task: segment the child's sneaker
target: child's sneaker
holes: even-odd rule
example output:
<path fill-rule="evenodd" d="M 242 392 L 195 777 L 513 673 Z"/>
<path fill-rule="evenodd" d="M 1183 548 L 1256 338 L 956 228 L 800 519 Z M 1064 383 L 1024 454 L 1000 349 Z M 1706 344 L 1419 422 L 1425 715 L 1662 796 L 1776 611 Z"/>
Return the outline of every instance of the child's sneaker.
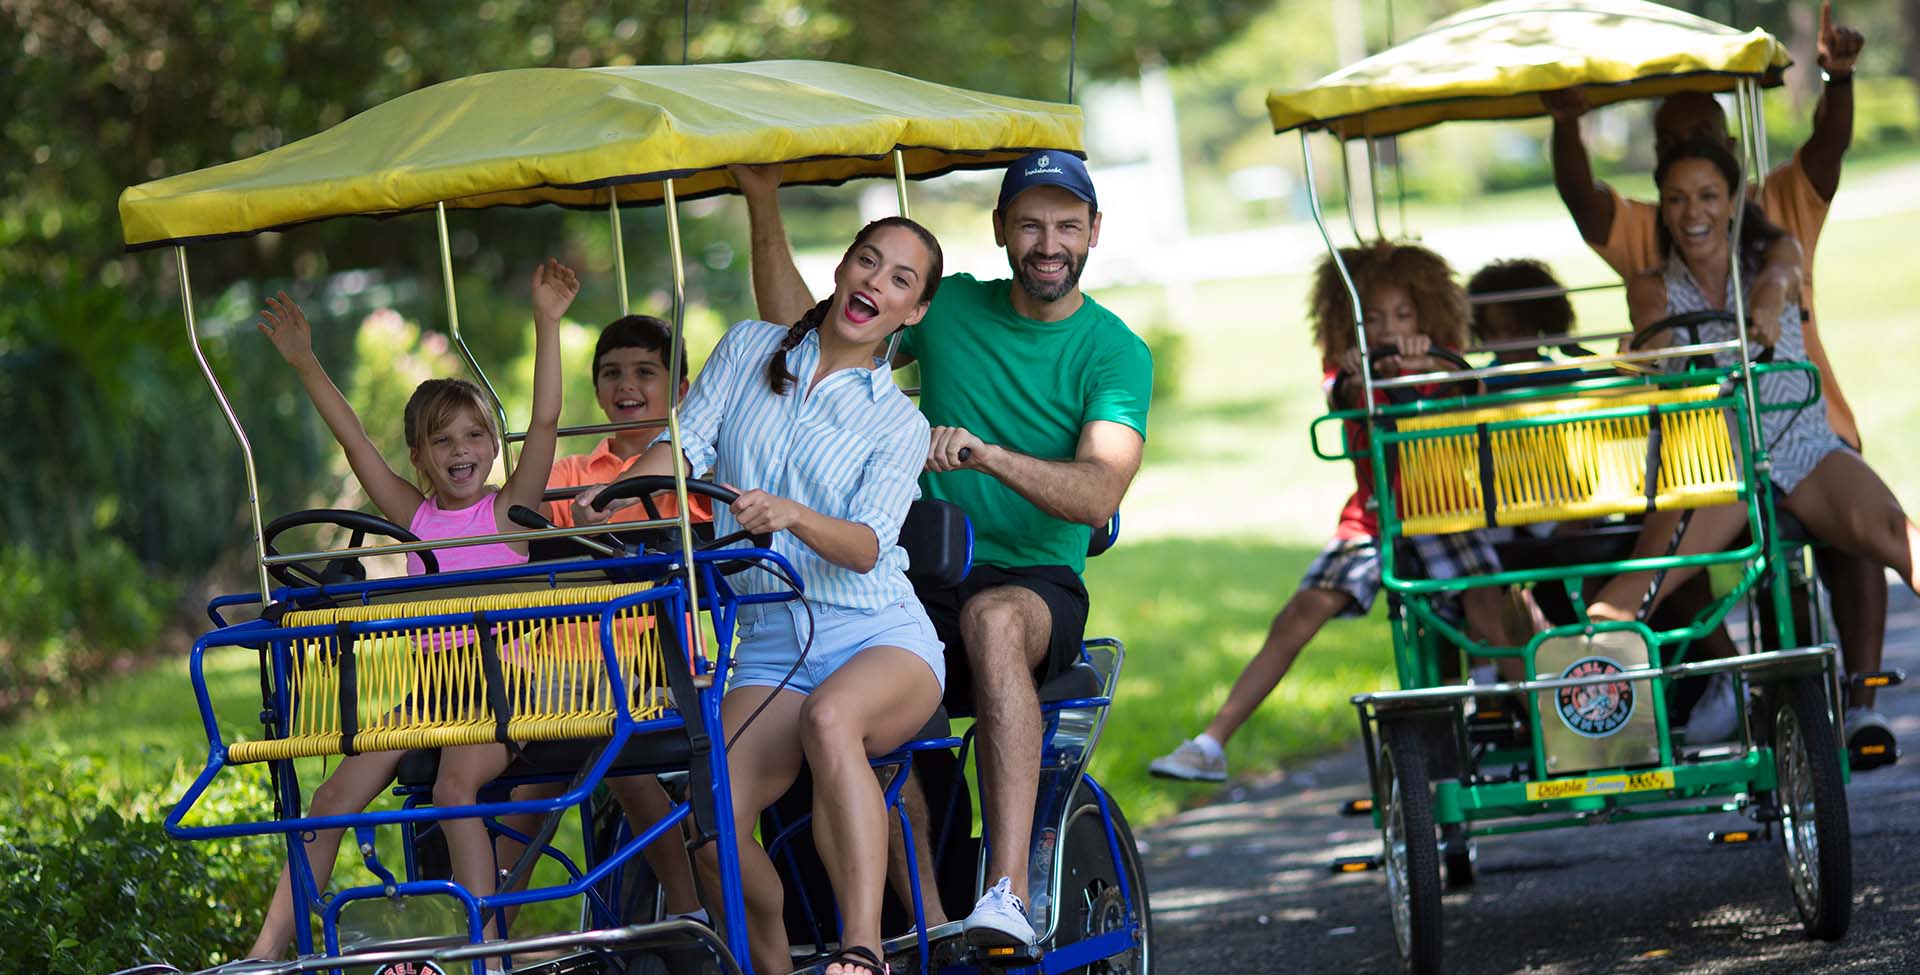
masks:
<path fill-rule="evenodd" d="M 1026 916 L 1026 907 L 1019 897 L 1011 892 L 1010 878 L 1003 877 L 981 897 L 963 924 L 964 937 L 968 944 L 977 946 L 1030 948 L 1035 940 L 1035 933 Z"/>
<path fill-rule="evenodd" d="M 1739 717 L 1737 694 L 1737 686 L 1728 674 L 1721 672 L 1708 677 L 1706 690 L 1694 707 L 1685 728 L 1686 742 L 1690 745 L 1723 741 L 1731 738 L 1737 730 Z"/>
<path fill-rule="evenodd" d="M 1190 739 L 1180 744 L 1173 752 L 1150 761 L 1149 774 L 1158 777 L 1192 781 L 1223 782 L 1227 779 L 1224 751 L 1210 753 L 1198 740 Z"/>

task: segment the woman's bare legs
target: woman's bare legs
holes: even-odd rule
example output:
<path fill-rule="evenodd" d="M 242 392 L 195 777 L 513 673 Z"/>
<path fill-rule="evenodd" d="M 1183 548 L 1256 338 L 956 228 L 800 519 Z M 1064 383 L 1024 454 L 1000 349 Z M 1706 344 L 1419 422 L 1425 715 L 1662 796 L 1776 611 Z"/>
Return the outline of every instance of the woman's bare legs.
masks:
<path fill-rule="evenodd" d="M 793 968 L 783 915 L 784 886 L 765 849 L 753 840 L 753 830 L 760 813 L 787 792 L 796 779 L 804 757 L 798 731 L 804 694 L 782 689 L 728 751 L 728 770 L 750 949 L 754 970 L 768 975 L 782 975 Z M 732 739 L 745 719 L 766 700 L 772 688 L 748 685 L 728 692 L 722 702 L 722 715 L 728 739 Z M 717 842 L 702 846 L 694 864 L 710 896 L 721 891 Z M 708 908 L 717 924 L 725 918 L 717 903 Z"/>
<path fill-rule="evenodd" d="M 1748 526 L 1745 505 L 1732 504 L 1692 509 L 1691 518 L 1674 554 L 1685 555 L 1721 551 Z M 1617 574 L 1605 584 L 1589 605 L 1589 616 L 1594 619 L 1623 621 L 1636 619 L 1642 602 L 1655 574 L 1650 570 Z M 1636 559 L 1665 555 L 1682 513 L 1674 511 L 1658 511 L 1647 516 L 1630 557 Z M 1697 565 L 1669 570 L 1648 610 L 1655 608 L 1700 569 Z"/>
<path fill-rule="evenodd" d="M 881 788 L 868 760 L 897 748 L 921 728 L 940 703 L 941 687 L 932 669 L 915 654 L 900 647 L 880 646 L 861 650 L 817 688 L 800 709 L 801 741 L 814 784 L 812 834 L 830 879 L 842 921 L 841 945 L 866 947 L 879 956 L 881 901 L 886 880 L 888 819 Z M 829 965 L 824 975 L 854 975 L 860 968 Z"/>
<path fill-rule="evenodd" d="M 1309 588 L 1297 591 L 1274 618 L 1262 647 L 1237 678 L 1226 701 L 1205 729 L 1205 734 L 1222 745 L 1243 725 L 1288 671 L 1303 647 L 1326 623 L 1354 604 L 1351 596 L 1339 590 Z"/>
<path fill-rule="evenodd" d="M 511 756 L 505 746 L 498 744 L 443 747 L 433 790 L 435 808 L 446 809 L 476 804 L 478 790 L 499 776 L 511 762 Z M 441 820 L 441 827 L 446 838 L 455 881 L 476 897 L 486 897 L 495 894 L 497 869 L 493 846 L 485 823 L 478 817 Z"/>
<path fill-rule="evenodd" d="M 382 751 L 345 757 L 315 791 L 306 812 L 309 817 L 351 814 L 364 810 L 393 779 L 401 751 Z M 277 959 L 282 958 L 304 918 L 296 918 L 290 870 L 283 868 L 261 929 L 246 957 Z M 313 839 L 305 844 L 309 867 L 314 877 L 316 890 L 326 890 L 344 830 L 317 830 Z"/>

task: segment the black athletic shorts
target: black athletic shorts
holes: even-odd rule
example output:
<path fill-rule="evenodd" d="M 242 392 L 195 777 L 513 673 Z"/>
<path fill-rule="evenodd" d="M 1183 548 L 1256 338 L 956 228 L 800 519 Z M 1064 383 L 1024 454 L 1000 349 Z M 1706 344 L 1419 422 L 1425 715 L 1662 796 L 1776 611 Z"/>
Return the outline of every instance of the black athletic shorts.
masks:
<path fill-rule="evenodd" d="M 949 711 L 973 713 L 973 681 L 968 657 L 961 635 L 959 622 L 962 606 L 975 595 L 987 589 L 1010 586 L 1028 590 L 1038 595 L 1050 611 L 1052 630 L 1047 656 L 1033 674 L 1037 686 L 1070 667 L 1078 660 L 1086 625 L 1089 602 L 1087 591 L 1079 575 L 1064 566 L 1053 565 L 1012 568 L 975 564 L 969 573 L 956 587 L 920 590 L 918 594 L 945 648 L 947 675 L 944 701 Z"/>

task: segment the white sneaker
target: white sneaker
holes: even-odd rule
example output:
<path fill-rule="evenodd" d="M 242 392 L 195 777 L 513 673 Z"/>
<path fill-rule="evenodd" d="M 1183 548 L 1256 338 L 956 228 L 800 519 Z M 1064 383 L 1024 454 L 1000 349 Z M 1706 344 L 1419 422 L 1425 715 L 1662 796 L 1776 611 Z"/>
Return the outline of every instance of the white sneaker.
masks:
<path fill-rule="evenodd" d="M 1211 754 L 1196 741 L 1190 739 L 1180 744 L 1172 753 L 1153 759 L 1148 766 L 1150 774 L 1157 777 L 1194 781 L 1223 782 L 1227 779 L 1224 753 Z"/>
<path fill-rule="evenodd" d="M 1019 897 L 1011 892 L 1010 877 L 1001 877 L 995 886 L 980 898 L 963 924 L 963 933 L 968 944 L 978 946 L 1012 946 L 1024 948 L 1032 947 L 1036 935 L 1026 915 L 1026 907 Z"/>
<path fill-rule="evenodd" d="M 1723 672 L 1709 676 L 1704 693 L 1694 706 L 1685 729 L 1686 740 L 1689 745 L 1726 740 L 1732 737 L 1738 726 L 1738 704 L 1735 685 L 1730 676 Z"/>

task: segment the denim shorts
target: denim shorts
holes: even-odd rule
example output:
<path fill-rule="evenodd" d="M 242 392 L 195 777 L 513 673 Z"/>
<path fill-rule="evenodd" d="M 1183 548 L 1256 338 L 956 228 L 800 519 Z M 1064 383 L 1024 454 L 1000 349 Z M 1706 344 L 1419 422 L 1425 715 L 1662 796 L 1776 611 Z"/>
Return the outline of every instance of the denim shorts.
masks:
<path fill-rule="evenodd" d="M 877 646 L 899 646 L 923 660 L 944 689 L 945 665 L 943 646 L 919 601 L 911 598 L 870 611 L 813 604 L 810 611 L 797 600 L 741 607 L 736 621 L 734 658 L 728 687 L 777 686 L 792 668 L 786 689 L 809 695 L 835 671 L 864 649 Z M 805 660 L 794 670 L 803 646 L 807 647 Z M 810 620 L 813 640 L 807 646 Z"/>

